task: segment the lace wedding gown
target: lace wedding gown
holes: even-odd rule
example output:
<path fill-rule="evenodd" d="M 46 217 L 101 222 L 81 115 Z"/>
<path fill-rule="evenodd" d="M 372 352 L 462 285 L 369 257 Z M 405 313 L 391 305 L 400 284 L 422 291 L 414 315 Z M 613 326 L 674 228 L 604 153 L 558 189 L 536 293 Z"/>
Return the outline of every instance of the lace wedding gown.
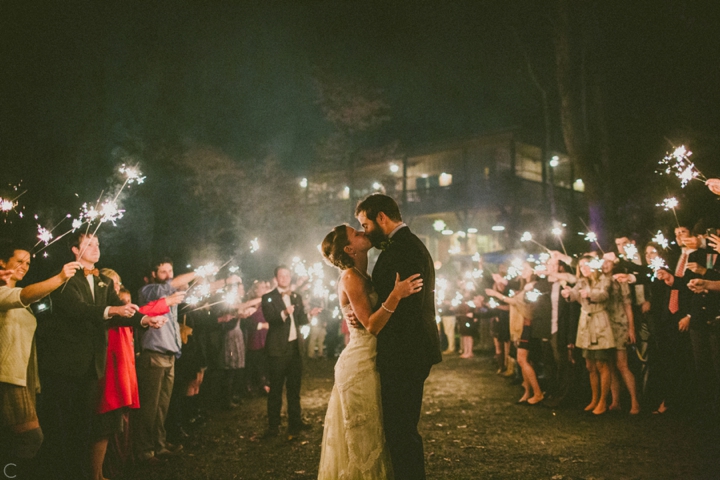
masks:
<path fill-rule="evenodd" d="M 376 337 L 363 329 L 351 328 L 350 340 L 337 361 L 335 368 L 335 384 L 331 394 L 325 419 L 318 480 L 342 480 L 351 479 L 376 480 L 393 478 L 391 462 L 385 443 L 382 419 L 379 376 L 375 368 L 376 346 Z M 370 304 L 377 304 L 377 295 L 373 292 L 370 296 Z M 343 314 L 350 310 L 352 306 L 348 305 L 343 308 Z"/>

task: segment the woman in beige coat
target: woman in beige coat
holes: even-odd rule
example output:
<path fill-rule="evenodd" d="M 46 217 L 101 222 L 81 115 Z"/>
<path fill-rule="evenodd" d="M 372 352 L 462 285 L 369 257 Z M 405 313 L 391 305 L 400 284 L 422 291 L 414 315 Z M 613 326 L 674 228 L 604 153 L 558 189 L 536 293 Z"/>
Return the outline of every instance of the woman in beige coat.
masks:
<path fill-rule="evenodd" d="M 607 410 L 606 399 L 610 389 L 611 379 L 609 364 L 615 352 L 615 343 L 609 315 L 607 311 L 609 298 L 609 290 L 611 285 L 609 279 L 591 266 L 594 257 L 585 256 L 579 260 L 578 273 L 578 281 L 573 288 L 565 287 L 562 293 L 563 297 L 579 302 L 581 306 L 581 315 L 579 321 L 576 342 L 576 347 L 583 348 L 583 356 L 586 360 L 586 367 L 589 373 L 592 395 L 592 400 L 585 410 L 597 415 L 604 414 Z"/>

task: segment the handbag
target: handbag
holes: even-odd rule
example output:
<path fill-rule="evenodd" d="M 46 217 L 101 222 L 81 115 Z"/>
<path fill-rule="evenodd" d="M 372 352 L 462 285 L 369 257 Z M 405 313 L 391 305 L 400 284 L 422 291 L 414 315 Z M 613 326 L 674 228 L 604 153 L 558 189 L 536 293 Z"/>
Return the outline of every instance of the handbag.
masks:
<path fill-rule="evenodd" d="M 192 335 L 193 330 L 194 329 L 186 325 L 186 315 L 183 315 L 183 321 L 181 325 L 180 326 L 180 333 L 181 339 L 183 344 L 187 344 L 189 339 L 189 336 Z"/>

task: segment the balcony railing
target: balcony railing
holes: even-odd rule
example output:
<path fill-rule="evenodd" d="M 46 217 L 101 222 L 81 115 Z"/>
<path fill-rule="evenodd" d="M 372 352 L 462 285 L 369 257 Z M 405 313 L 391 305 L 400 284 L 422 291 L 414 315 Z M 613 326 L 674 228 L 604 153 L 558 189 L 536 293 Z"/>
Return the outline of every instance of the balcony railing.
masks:
<path fill-rule="evenodd" d="M 432 187 L 407 191 L 407 203 L 401 207 L 406 216 L 418 216 L 465 210 L 518 206 L 528 210 L 547 211 L 549 201 L 541 183 L 531 181 L 516 177 L 499 177 L 470 182 L 460 182 L 447 186 Z M 324 198 L 309 199 L 308 207 L 316 209 L 318 221 L 327 225 L 338 224 L 352 219 L 353 207 L 349 201 L 328 195 Z M 565 188 L 555 187 L 554 191 L 557 214 L 562 218 L 577 213 L 583 194 Z M 394 195 L 401 204 L 401 193 Z"/>

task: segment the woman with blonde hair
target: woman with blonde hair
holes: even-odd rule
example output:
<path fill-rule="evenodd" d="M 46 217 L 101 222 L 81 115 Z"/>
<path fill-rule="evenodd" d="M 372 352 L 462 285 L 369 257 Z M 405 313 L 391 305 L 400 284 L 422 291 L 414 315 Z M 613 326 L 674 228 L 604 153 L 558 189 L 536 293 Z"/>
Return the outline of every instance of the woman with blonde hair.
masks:
<path fill-rule="evenodd" d="M 592 395 L 591 401 L 584 409 L 597 415 L 607 412 L 607 396 L 610 389 L 611 377 L 609 363 L 615 354 L 615 342 L 608 312 L 608 307 L 610 284 L 608 277 L 601 275 L 594 263 L 601 261 L 594 257 L 586 255 L 580 259 L 577 274 L 578 280 L 574 287 L 565 287 L 562 292 L 562 297 L 581 304 L 581 313 L 575 345 L 583 350 L 583 356 L 586 360 L 586 367 L 589 373 Z"/>

